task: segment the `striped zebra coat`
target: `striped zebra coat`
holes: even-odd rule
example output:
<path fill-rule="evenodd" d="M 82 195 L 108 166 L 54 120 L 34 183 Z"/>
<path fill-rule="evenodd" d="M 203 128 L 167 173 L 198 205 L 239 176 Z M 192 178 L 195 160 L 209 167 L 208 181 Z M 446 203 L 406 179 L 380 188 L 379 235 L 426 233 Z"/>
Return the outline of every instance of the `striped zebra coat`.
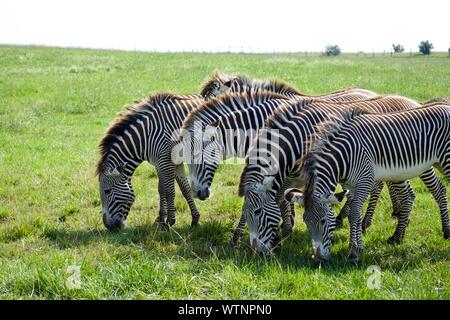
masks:
<path fill-rule="evenodd" d="M 245 197 L 243 209 L 243 214 L 246 218 L 250 228 L 251 245 L 260 251 L 264 252 L 270 250 L 280 216 L 280 212 L 277 205 L 277 200 L 289 185 L 289 176 L 295 169 L 295 161 L 307 152 L 306 143 L 315 132 L 315 126 L 323 121 L 341 117 L 354 108 L 366 108 L 378 112 L 388 112 L 418 107 L 416 103 L 409 99 L 401 97 L 385 97 L 350 103 L 344 103 L 340 105 L 322 102 L 313 103 L 299 112 L 286 108 L 278 110 L 268 121 L 267 130 L 262 131 L 254 142 L 246 160 L 246 165 L 241 176 L 239 194 Z M 428 175 L 434 175 L 434 172 L 429 172 Z"/>
<path fill-rule="evenodd" d="M 305 108 L 310 104 L 327 100 L 319 100 L 315 98 L 291 100 L 281 99 L 277 96 L 268 99 L 264 93 L 245 94 L 233 95 L 233 100 L 217 99 L 222 103 L 233 103 L 242 105 L 240 110 L 229 113 L 219 117 L 214 121 L 203 126 L 205 131 L 202 138 L 202 146 L 197 143 L 202 150 L 197 152 L 202 161 L 192 161 L 188 162 L 191 184 L 194 196 L 202 200 L 206 199 L 210 193 L 210 187 L 219 164 L 223 159 L 233 157 L 244 158 L 247 154 L 252 141 L 258 135 L 258 130 L 262 128 L 266 119 L 280 106 L 287 106 L 291 113 L 295 113 Z M 283 217 L 283 232 L 285 237 L 290 234 L 293 224 L 293 209 L 280 194 L 278 201 Z M 347 101 L 352 98 L 358 99 L 358 95 L 354 95 L 353 91 L 347 92 L 343 91 L 338 95 L 331 95 L 328 102 L 336 102 L 339 106 L 342 101 Z M 245 217 L 243 214 L 237 227 L 230 244 L 234 247 L 241 236 L 245 223 Z M 414 107 L 418 105 L 405 98 L 395 97 L 391 102 L 399 102 L 402 108 L 410 105 Z M 261 101 L 261 104 L 254 104 L 255 100 Z M 382 97 L 376 99 L 391 99 L 388 97 Z M 262 97 L 255 99 L 258 94 Z M 211 106 L 206 110 L 210 112 Z M 346 103 L 341 104 L 346 107 Z"/>
<path fill-rule="evenodd" d="M 450 180 L 450 105 L 437 104 L 416 109 L 388 114 L 375 114 L 365 111 L 351 112 L 343 121 L 324 123 L 319 129 L 311 144 L 310 152 L 302 159 L 296 174 L 302 181 L 307 181 L 305 194 L 296 196 L 305 206 L 304 218 L 313 239 L 313 249 L 318 260 L 328 260 L 331 234 L 333 230 L 333 222 L 330 204 L 335 200 L 333 193 L 338 182 L 348 191 L 350 206 L 350 261 L 357 262 L 363 251 L 361 208 L 368 193 L 377 181 L 391 181 L 400 185 L 408 179 L 418 176 L 429 170 L 431 166 L 438 168 Z M 400 242 L 404 237 L 412 204 L 405 192 L 401 194 L 402 208 L 394 235 L 390 238 L 390 242 Z M 441 216 L 444 238 L 450 238 L 450 226 L 447 212 Z M 441 194 L 446 198 L 446 190 L 442 187 Z"/>
<path fill-rule="evenodd" d="M 99 188 L 102 205 L 103 222 L 109 230 L 122 228 L 135 198 L 134 192 L 131 184 L 131 177 L 138 165 L 144 161 L 148 161 L 156 167 L 158 178 L 158 189 L 160 197 L 160 207 L 157 222 L 167 225 L 173 225 L 175 221 L 175 209 L 174 205 L 175 189 L 174 181 L 176 181 L 188 203 L 192 217 L 192 225 L 197 225 L 199 217 L 184 170 L 183 165 L 176 164 L 171 160 L 172 149 L 176 142 L 176 138 L 182 123 L 185 117 L 205 101 L 197 95 L 177 95 L 166 93 L 159 93 L 148 97 L 127 108 L 128 110 L 120 114 L 119 119 L 112 123 L 99 145 L 101 157 L 97 165 L 97 173 L 99 177 Z"/>

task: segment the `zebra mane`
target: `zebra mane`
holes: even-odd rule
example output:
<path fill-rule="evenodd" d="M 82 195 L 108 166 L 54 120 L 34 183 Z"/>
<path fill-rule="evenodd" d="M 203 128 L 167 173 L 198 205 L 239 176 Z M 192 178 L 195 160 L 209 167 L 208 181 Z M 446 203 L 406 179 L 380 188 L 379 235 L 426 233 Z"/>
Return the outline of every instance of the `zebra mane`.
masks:
<path fill-rule="evenodd" d="M 181 97 L 171 93 L 159 92 L 146 97 L 144 99 L 136 101 L 134 104 L 126 106 L 125 110 L 118 113 L 118 119 L 113 120 L 100 142 L 98 147 L 100 152 L 100 158 L 97 164 L 96 171 L 97 176 L 104 171 L 107 158 L 112 147 L 130 126 L 131 124 L 135 123 L 139 115 L 143 111 L 151 111 L 159 109 L 161 105 L 169 101 L 178 100 L 189 100 L 189 98 Z"/>
<path fill-rule="evenodd" d="M 288 100 L 287 97 L 276 93 L 264 91 L 256 91 L 251 93 L 243 92 L 245 93 L 226 93 L 222 94 L 218 97 L 214 97 L 198 106 L 194 111 L 187 116 L 183 123 L 182 130 L 188 130 L 192 126 L 196 119 L 201 116 L 205 113 L 215 112 L 216 113 L 227 110 L 229 106 L 240 105 L 244 107 L 244 108 L 254 106 L 252 105 L 260 104 L 272 99 L 281 99 Z"/>
<path fill-rule="evenodd" d="M 214 70 L 213 75 L 207 80 L 202 84 L 201 88 L 200 95 L 204 97 L 209 97 L 211 93 L 216 87 L 218 85 L 223 84 L 231 80 L 233 77 L 222 73 L 218 70 Z"/>
<path fill-rule="evenodd" d="M 238 75 L 231 81 L 236 81 L 242 86 L 247 87 L 247 90 L 254 90 L 258 89 L 270 91 L 275 92 L 280 92 L 284 91 L 288 93 L 300 96 L 305 95 L 300 92 L 293 86 L 284 81 L 276 79 L 260 80 L 253 79 L 246 75 Z"/>
<path fill-rule="evenodd" d="M 427 107 L 437 105 L 450 105 L 450 100 L 446 98 L 434 98 L 425 102 L 421 103 L 422 106 Z"/>

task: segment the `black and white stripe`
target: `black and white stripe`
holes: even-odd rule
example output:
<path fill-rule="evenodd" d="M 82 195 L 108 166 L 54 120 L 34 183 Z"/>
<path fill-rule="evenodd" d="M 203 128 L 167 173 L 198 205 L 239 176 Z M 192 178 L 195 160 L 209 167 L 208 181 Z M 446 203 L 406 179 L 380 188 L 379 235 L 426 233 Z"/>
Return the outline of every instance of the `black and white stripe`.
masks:
<path fill-rule="evenodd" d="M 201 152 L 202 161 L 191 161 L 188 165 L 190 173 L 191 187 L 194 192 L 194 196 L 202 200 L 206 199 L 210 193 L 210 187 L 217 169 L 222 159 L 234 157 L 243 158 L 247 155 L 249 148 L 259 129 L 263 127 L 266 119 L 281 105 L 285 106 L 294 113 L 303 109 L 313 102 L 326 101 L 327 96 L 323 96 L 323 100 L 312 98 L 293 99 L 288 100 L 277 96 L 272 96 L 273 99 L 255 98 L 259 95 L 266 95 L 255 91 L 254 93 L 232 94 L 233 99 L 222 99 L 226 96 L 219 97 L 216 102 L 222 104 L 233 103 L 241 105 L 240 110 L 225 114 L 219 117 L 213 122 L 203 126 L 209 134 L 204 134 L 202 139 Z M 293 208 L 280 196 L 278 201 L 283 217 L 283 228 L 284 236 L 288 236 L 292 228 L 293 220 L 292 221 Z M 338 95 L 332 93 L 328 99 L 339 104 L 343 101 L 356 100 L 361 96 L 351 91 L 343 91 Z M 235 246 L 242 234 L 246 217 L 242 216 L 230 243 Z M 409 103 L 409 100 L 403 99 L 402 103 Z M 215 104 L 211 103 L 206 111 L 210 112 L 209 108 Z M 261 101 L 261 104 L 255 104 L 255 101 Z M 224 112 L 228 112 L 229 108 L 226 108 Z M 343 103 L 344 108 L 347 103 Z"/>
<path fill-rule="evenodd" d="M 306 153 L 307 147 L 306 143 L 315 131 L 315 126 L 321 122 L 343 116 L 350 110 L 357 108 L 365 108 L 378 112 L 388 112 L 415 108 L 419 105 L 408 98 L 393 96 L 387 96 L 369 100 L 338 104 L 334 103 L 318 102 L 311 103 L 308 107 L 300 111 L 285 107 L 278 110 L 268 121 L 267 130 L 262 132 L 255 141 L 253 146 L 249 153 L 246 166 L 242 174 L 239 190 L 240 195 L 245 197 L 243 213 L 247 218 L 251 232 L 251 243 L 256 243 L 256 247 L 262 251 L 266 251 L 271 248 L 274 234 L 280 218 L 280 213 L 276 204 L 278 199 L 283 196 L 283 192 L 289 185 L 289 175 L 295 168 L 295 161 Z M 375 192 L 375 196 L 379 195 Z"/>
<path fill-rule="evenodd" d="M 158 178 L 158 189 L 160 197 L 160 206 L 158 222 L 173 225 L 175 221 L 175 209 L 174 205 L 175 189 L 175 179 L 188 203 L 192 217 L 192 225 L 197 225 L 199 218 L 199 213 L 195 205 L 183 165 L 174 163 L 172 157 L 172 149 L 176 142 L 177 135 L 185 117 L 205 101 L 197 95 L 178 95 L 162 93 L 152 95 L 129 107 L 127 111 L 122 113 L 119 119 L 112 124 L 100 144 L 101 158 L 98 163 L 97 167 L 104 225 L 109 229 L 117 229 L 122 227 L 135 198 L 134 192 L 131 185 L 131 177 L 139 164 L 144 161 L 148 161 L 156 167 Z"/>
<path fill-rule="evenodd" d="M 429 171 L 431 166 L 438 168 L 450 180 L 450 105 L 438 104 L 417 109 L 387 114 L 372 114 L 364 111 L 352 113 L 343 121 L 323 125 L 311 146 L 311 150 L 302 160 L 297 175 L 303 181 L 307 181 L 307 185 L 303 198 L 305 209 L 304 219 L 316 244 L 314 249 L 318 251 L 318 258 L 328 259 L 331 235 L 333 230 L 333 221 L 327 222 L 326 218 L 332 216 L 329 203 L 337 184 L 341 183 L 348 192 L 350 229 L 350 260 L 356 262 L 363 251 L 361 210 L 364 200 L 377 181 L 389 181 L 395 185 L 402 207 L 399 213 L 397 227 L 393 236 L 389 238 L 389 242 L 400 242 L 404 238 L 412 204 L 405 181 Z M 446 189 L 440 184 L 441 188 L 437 193 L 442 201 L 440 204 L 443 233 L 445 238 L 450 238 L 450 227 L 446 203 Z"/>

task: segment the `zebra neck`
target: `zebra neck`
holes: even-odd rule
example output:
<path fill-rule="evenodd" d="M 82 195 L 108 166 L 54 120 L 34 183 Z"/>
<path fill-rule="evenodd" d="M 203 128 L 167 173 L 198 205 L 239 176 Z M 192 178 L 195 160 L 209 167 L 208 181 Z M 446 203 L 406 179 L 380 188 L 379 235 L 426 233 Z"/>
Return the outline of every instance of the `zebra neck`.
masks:
<path fill-rule="evenodd" d="M 342 179 L 341 175 L 342 171 L 340 167 L 334 162 L 330 161 L 326 163 L 321 163 L 317 165 L 316 175 L 316 189 L 320 194 L 324 195 L 328 195 L 334 192 L 338 184 Z"/>
<path fill-rule="evenodd" d="M 123 167 L 123 172 L 127 177 L 131 177 L 138 166 L 145 160 L 142 155 L 142 150 L 135 150 L 134 148 L 125 146 L 125 144 L 116 144 L 115 147 L 110 150 L 108 158 L 109 162 L 113 163 L 113 167 Z"/>

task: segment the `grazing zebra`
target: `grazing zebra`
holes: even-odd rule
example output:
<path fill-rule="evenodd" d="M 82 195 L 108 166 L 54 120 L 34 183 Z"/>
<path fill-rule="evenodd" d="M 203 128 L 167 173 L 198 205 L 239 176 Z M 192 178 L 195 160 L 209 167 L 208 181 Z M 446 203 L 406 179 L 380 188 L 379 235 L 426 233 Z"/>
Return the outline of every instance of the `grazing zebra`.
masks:
<path fill-rule="evenodd" d="M 275 79 L 265 80 L 256 80 L 244 75 L 233 76 L 225 75 L 217 71 L 215 71 L 212 77 L 202 86 L 201 95 L 206 99 L 218 96 L 223 93 L 230 92 L 246 92 L 251 93 L 255 91 L 265 91 L 274 92 L 292 98 L 312 98 L 332 100 L 336 97 L 338 101 L 352 101 L 358 99 L 366 99 L 376 97 L 377 94 L 369 90 L 358 88 L 351 88 L 343 89 L 326 94 L 318 95 L 308 95 L 300 92 L 292 86 L 283 81 Z M 344 97 L 351 92 L 352 96 L 345 100 Z"/>
<path fill-rule="evenodd" d="M 409 99 L 401 97 L 388 97 L 379 98 L 340 104 L 320 102 L 313 103 L 299 112 L 293 112 L 288 108 L 284 107 L 279 109 L 267 122 L 267 130 L 262 131 L 254 142 L 246 160 L 246 165 L 242 173 L 239 188 L 239 196 L 245 196 L 243 208 L 243 214 L 246 218 L 250 229 L 250 238 L 252 247 L 261 252 L 268 251 L 273 245 L 272 241 L 280 218 L 280 211 L 277 204 L 277 198 L 283 195 L 284 190 L 290 185 L 289 176 L 295 169 L 296 160 L 302 157 L 307 152 L 306 143 L 315 132 L 315 126 L 323 121 L 342 117 L 354 108 L 365 108 L 377 112 L 388 112 L 416 108 L 418 104 Z M 435 180 L 429 179 L 423 179 L 430 189 L 438 189 L 434 184 L 430 185 L 426 182 Z M 372 197 L 376 197 L 380 194 L 375 188 Z M 427 175 L 435 175 L 432 171 Z"/>
<path fill-rule="evenodd" d="M 209 100 L 211 98 L 219 96 L 222 92 L 229 92 L 229 87 L 231 84 L 232 77 L 224 74 L 216 70 L 215 70 L 210 78 L 202 85 L 201 89 L 200 94 L 205 100 Z"/>
<path fill-rule="evenodd" d="M 233 157 L 243 158 L 246 156 L 251 144 L 259 129 L 263 127 L 265 120 L 281 105 L 289 105 L 290 112 L 295 113 L 315 102 L 326 101 L 313 98 L 307 99 L 306 98 L 287 101 L 284 99 L 267 100 L 254 97 L 262 93 L 249 94 L 233 95 L 241 100 L 238 102 L 243 105 L 242 109 L 221 116 L 213 122 L 206 125 L 205 132 L 202 137 L 202 142 L 201 151 L 202 161 L 188 161 L 189 175 L 194 196 L 202 200 L 206 199 L 210 193 L 210 188 L 216 171 L 222 159 Z M 292 228 L 293 221 L 291 216 L 293 213 L 290 204 L 286 202 L 283 196 L 279 196 L 278 201 L 283 217 L 283 228 L 284 236 L 288 236 Z M 351 91 L 347 92 L 343 91 L 338 95 L 334 94 L 330 96 L 329 101 L 338 103 L 342 101 L 347 101 L 354 97 L 357 101 L 359 96 Z M 245 216 L 243 215 L 240 220 L 230 244 L 232 247 L 236 246 L 245 225 Z M 257 105 L 253 104 L 255 100 L 263 100 L 262 104 Z M 225 101 L 217 100 L 218 104 Z M 344 107 L 348 104 L 344 103 Z"/>
<path fill-rule="evenodd" d="M 363 251 L 361 211 L 363 203 L 376 181 L 392 181 L 402 192 L 398 193 L 402 206 L 395 232 L 389 239 L 390 243 L 400 242 L 404 238 L 412 203 L 409 199 L 405 181 L 428 171 L 431 166 L 438 168 L 450 180 L 450 105 L 437 103 L 437 104 L 416 109 L 388 114 L 375 114 L 365 111 L 349 113 L 346 119 L 323 124 L 312 142 L 310 151 L 301 161 L 295 175 L 307 183 L 304 195 L 296 191 L 288 192 L 288 197 L 294 197 L 305 206 L 304 220 L 312 236 L 314 255 L 317 260 L 329 260 L 329 250 L 334 221 L 330 204 L 336 200 L 333 194 L 337 184 L 341 183 L 348 192 L 350 204 L 350 249 L 349 260 L 357 263 Z M 450 226 L 447 211 L 441 213 L 442 229 L 446 239 L 450 237 Z M 446 188 L 439 189 L 441 198 L 446 198 Z"/>
<path fill-rule="evenodd" d="M 175 189 L 174 180 L 176 180 L 190 208 L 193 226 L 197 225 L 200 215 L 195 205 L 186 175 L 182 164 L 174 164 L 171 157 L 173 147 L 176 141 L 176 134 L 179 130 L 185 117 L 205 101 L 196 95 L 187 95 L 183 96 L 165 93 L 159 93 L 148 97 L 127 108 L 128 110 L 120 114 L 120 118 L 114 122 L 107 131 L 99 146 L 101 157 L 97 166 L 97 173 L 99 177 L 99 187 L 104 225 L 110 230 L 122 228 L 135 198 L 134 192 L 131 185 L 131 177 L 138 165 L 144 161 L 148 161 L 156 167 L 158 178 L 158 190 L 160 197 L 160 207 L 157 222 L 169 226 L 175 224 L 175 209 L 174 205 Z"/>

